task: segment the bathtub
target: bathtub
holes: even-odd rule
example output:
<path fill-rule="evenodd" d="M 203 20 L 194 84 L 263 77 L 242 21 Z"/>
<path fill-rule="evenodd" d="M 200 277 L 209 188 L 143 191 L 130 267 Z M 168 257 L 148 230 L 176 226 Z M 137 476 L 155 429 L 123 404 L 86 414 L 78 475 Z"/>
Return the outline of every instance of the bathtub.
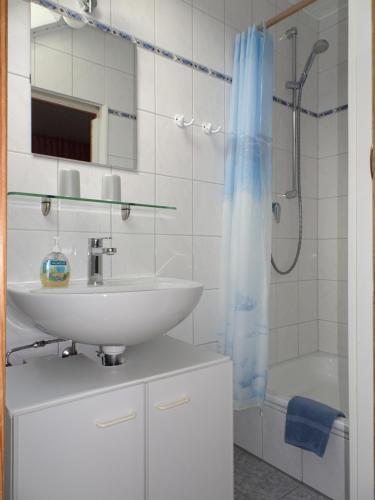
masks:
<path fill-rule="evenodd" d="M 348 417 L 348 372 L 347 358 L 321 352 L 317 352 L 293 360 L 284 362 L 274 366 L 269 371 L 269 379 L 266 399 L 266 403 L 276 405 L 286 410 L 287 404 L 290 398 L 296 395 L 307 397 L 318 401 L 340 410 Z M 348 418 L 336 418 L 333 430 L 343 433 L 348 434 Z"/>
<path fill-rule="evenodd" d="M 344 500 L 348 498 L 348 446 L 349 442 L 348 413 L 348 370 L 346 358 L 321 352 L 317 352 L 272 366 L 269 371 L 269 378 L 267 392 L 263 408 L 253 408 L 234 413 L 234 429 L 235 443 L 278 468 L 335 500 Z M 289 399 L 296 395 L 308 397 L 342 410 L 347 418 L 338 418 L 334 423 L 325 455 L 322 459 L 314 454 L 286 444 L 284 438 L 286 410 Z"/>

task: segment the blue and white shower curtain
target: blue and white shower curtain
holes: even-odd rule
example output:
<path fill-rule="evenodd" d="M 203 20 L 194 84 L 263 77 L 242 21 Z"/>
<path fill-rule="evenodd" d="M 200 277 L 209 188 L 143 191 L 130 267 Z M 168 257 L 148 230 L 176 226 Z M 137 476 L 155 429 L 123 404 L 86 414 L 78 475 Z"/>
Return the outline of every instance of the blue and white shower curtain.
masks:
<path fill-rule="evenodd" d="M 268 360 L 268 303 L 271 250 L 272 164 L 272 118 L 273 44 L 271 36 L 265 31 L 261 32 L 255 26 L 238 35 L 236 39 L 231 100 L 228 152 L 226 168 L 223 214 L 223 242 L 221 280 L 222 303 L 221 307 L 222 319 L 219 342 L 222 352 L 232 358 L 234 366 L 234 409 L 242 409 L 262 404 L 266 392 Z"/>

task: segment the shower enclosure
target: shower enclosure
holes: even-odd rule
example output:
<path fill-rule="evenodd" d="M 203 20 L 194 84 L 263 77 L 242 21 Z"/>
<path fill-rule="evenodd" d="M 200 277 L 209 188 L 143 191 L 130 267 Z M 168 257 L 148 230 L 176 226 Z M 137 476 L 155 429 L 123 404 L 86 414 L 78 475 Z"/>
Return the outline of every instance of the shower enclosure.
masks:
<path fill-rule="evenodd" d="M 270 283 L 269 316 L 269 378 L 266 398 L 262 410 L 252 409 L 235 413 L 235 443 L 335 500 L 348 498 L 348 472 L 347 468 L 349 435 L 347 419 L 337 419 L 331 434 L 326 454 L 322 459 L 284 443 L 285 412 L 289 399 L 296 395 L 303 395 L 341 409 L 348 417 L 347 330 L 347 51 L 347 14 L 344 2 L 336 4 L 336 10 L 320 11 L 318 1 L 316 9 L 293 16 L 274 31 L 273 186 L 272 269 Z"/>
<path fill-rule="evenodd" d="M 302 244 L 303 228 L 303 214 L 302 203 L 301 180 L 301 117 L 302 91 L 316 56 L 324 52 L 328 49 L 329 45 L 328 41 L 323 39 L 318 40 L 314 45 L 305 65 L 300 77 L 297 81 L 297 27 L 292 27 L 286 31 L 285 35 L 286 39 L 291 40 L 292 50 L 292 80 L 285 83 L 286 89 L 292 90 L 293 128 L 292 174 L 292 189 L 287 191 L 283 196 L 288 199 L 292 199 L 298 197 L 298 241 L 296 253 L 290 266 L 285 270 L 281 270 L 277 265 L 273 256 L 271 258 L 272 265 L 276 272 L 283 275 L 289 274 L 295 267 L 299 258 Z M 279 223 L 281 216 L 279 204 L 274 203 L 273 208 L 277 208 L 278 212 L 277 218 Z"/>

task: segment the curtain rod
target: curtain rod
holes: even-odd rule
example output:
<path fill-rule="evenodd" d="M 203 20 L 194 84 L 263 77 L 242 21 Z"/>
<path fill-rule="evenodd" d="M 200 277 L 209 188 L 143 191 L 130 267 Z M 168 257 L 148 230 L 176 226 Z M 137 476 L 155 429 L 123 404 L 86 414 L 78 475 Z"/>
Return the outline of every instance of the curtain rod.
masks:
<path fill-rule="evenodd" d="M 281 12 L 275 16 L 267 20 L 264 24 L 265 28 L 269 28 L 278 23 L 282 21 L 301 10 L 318 0 L 300 0 L 300 1 Z M 262 29 L 264 25 L 260 25 L 259 28 Z"/>

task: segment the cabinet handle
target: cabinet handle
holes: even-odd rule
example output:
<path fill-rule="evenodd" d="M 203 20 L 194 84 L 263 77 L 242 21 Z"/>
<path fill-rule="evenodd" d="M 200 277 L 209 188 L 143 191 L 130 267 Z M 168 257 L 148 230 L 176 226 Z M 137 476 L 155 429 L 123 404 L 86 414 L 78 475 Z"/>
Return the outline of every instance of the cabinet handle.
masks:
<path fill-rule="evenodd" d="M 189 397 L 185 397 L 181 399 L 170 403 L 156 405 L 156 408 L 159 410 L 164 411 L 172 409 L 189 403 L 190 402 L 190 398 Z"/>
<path fill-rule="evenodd" d="M 103 429 L 120 424 L 126 422 L 130 421 L 135 419 L 137 415 L 135 411 L 131 411 L 128 415 L 114 419 L 109 421 L 101 422 L 95 422 L 96 426 L 101 429 Z"/>

